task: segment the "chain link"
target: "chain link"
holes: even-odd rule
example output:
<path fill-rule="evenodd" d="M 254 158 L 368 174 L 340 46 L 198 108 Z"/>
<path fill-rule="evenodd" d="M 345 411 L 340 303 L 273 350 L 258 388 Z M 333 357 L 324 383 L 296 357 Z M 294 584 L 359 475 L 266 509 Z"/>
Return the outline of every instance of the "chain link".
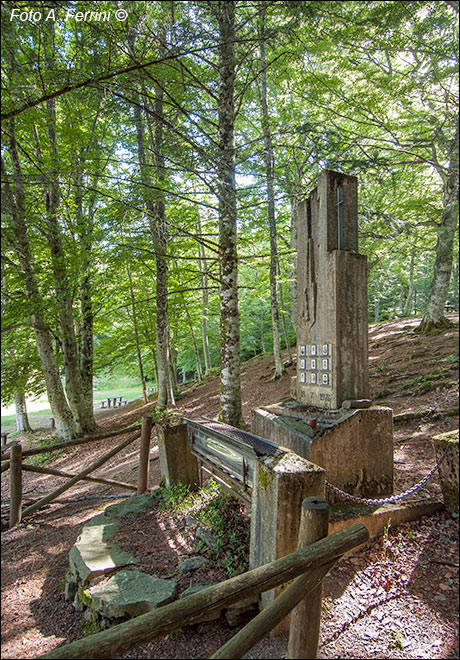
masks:
<path fill-rule="evenodd" d="M 447 447 L 443 453 L 443 454 L 438 462 L 422 480 L 409 489 L 400 494 L 386 498 L 376 499 L 371 499 L 361 498 L 350 494 L 343 491 L 326 481 L 326 488 L 346 499 L 357 503 L 370 504 L 368 505 L 392 503 L 402 499 L 408 496 L 416 491 L 428 481 L 436 470 L 438 469 L 448 453 L 449 447 Z"/>

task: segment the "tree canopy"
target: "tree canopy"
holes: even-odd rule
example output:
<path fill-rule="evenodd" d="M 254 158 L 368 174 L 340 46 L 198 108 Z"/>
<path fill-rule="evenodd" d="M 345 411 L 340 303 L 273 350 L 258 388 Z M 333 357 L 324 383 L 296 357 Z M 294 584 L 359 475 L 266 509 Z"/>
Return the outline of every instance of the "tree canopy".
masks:
<path fill-rule="evenodd" d="M 358 176 L 360 249 L 369 257 L 369 322 L 422 313 L 424 331 L 443 324 L 445 301 L 458 308 L 458 64 L 458 3 L 433 1 L 251 1 L 121 2 L 80 0 L 51 3 L 2 2 L 2 312 L 4 335 L 2 339 L 2 401 L 46 387 L 60 437 L 70 437 L 93 429 L 93 376 L 121 365 L 145 382 L 156 383 L 159 407 L 174 405 L 178 382 L 193 373 L 199 379 L 212 369 L 221 368 L 221 419 L 236 425 L 242 424 L 238 363 L 260 352 L 275 351 L 294 343 L 296 204 L 307 195 L 321 169 L 327 168 Z M 283 369 L 278 358 L 275 376 Z"/>

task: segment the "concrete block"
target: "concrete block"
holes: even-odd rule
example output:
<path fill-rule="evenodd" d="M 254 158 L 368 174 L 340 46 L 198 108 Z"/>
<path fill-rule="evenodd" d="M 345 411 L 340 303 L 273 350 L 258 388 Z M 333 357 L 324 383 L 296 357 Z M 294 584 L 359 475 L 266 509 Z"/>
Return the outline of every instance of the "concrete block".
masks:
<path fill-rule="evenodd" d="M 252 409 L 251 426 L 252 432 L 302 456 L 325 469 L 328 482 L 349 493 L 363 497 L 372 498 L 391 495 L 393 491 L 393 432 L 392 409 L 374 406 L 366 409 L 339 409 L 335 411 L 320 410 L 293 402 Z M 313 430 L 305 421 L 313 415 L 318 417 L 317 429 Z M 328 500 L 332 503 L 340 500 L 328 491 Z"/>
<path fill-rule="evenodd" d="M 394 463 L 393 458 L 393 431 L 392 412 L 391 408 L 371 407 L 367 409 L 351 410 L 352 414 L 343 421 L 320 434 L 312 443 L 310 460 L 326 469 L 326 478 L 329 483 L 351 494 L 367 498 L 376 498 L 385 497 L 393 494 Z M 328 492 L 328 502 L 342 501 Z"/>
<path fill-rule="evenodd" d="M 459 429 L 432 437 L 436 456 L 436 460 L 438 463 L 447 448 L 447 454 L 438 469 L 445 508 L 451 513 L 459 513 Z"/>
<path fill-rule="evenodd" d="M 192 454 L 187 431 L 187 425 L 180 420 L 174 418 L 166 423 L 157 424 L 157 432 L 161 473 L 168 487 L 177 483 L 188 484 L 196 487 L 199 483 L 199 472 L 198 463 L 196 457 Z"/>
<path fill-rule="evenodd" d="M 398 502 L 379 506 L 372 506 L 351 504 L 331 509 L 329 527 L 329 535 L 341 530 L 355 523 L 359 522 L 365 525 L 369 532 L 369 541 L 381 535 L 387 526 L 395 527 L 403 523 L 418 519 L 423 516 L 433 514 L 443 509 L 443 503 L 432 499 L 422 499 L 405 502 L 402 500 Z M 350 555 L 356 552 L 363 546 L 358 546 L 352 550 Z"/>
<path fill-rule="evenodd" d="M 310 496 L 325 497 L 325 473 L 323 469 L 292 452 L 279 451 L 273 456 L 261 457 L 258 462 L 252 494 L 251 535 L 249 567 L 254 568 L 294 552 L 297 548 L 300 521 L 301 505 L 304 498 Z M 261 599 L 262 608 L 268 606 L 283 587 L 263 593 Z"/>

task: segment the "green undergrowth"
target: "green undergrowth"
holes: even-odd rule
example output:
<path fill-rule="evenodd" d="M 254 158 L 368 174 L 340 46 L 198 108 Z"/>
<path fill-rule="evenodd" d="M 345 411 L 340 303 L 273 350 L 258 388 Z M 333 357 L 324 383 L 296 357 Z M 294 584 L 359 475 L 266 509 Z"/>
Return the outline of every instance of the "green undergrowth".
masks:
<path fill-rule="evenodd" d="M 235 575 L 248 570 L 249 529 L 250 525 L 249 513 L 241 503 L 221 488 L 216 481 L 210 478 L 201 490 L 194 491 L 187 485 L 178 484 L 168 487 L 161 486 L 160 491 L 159 509 L 175 514 L 189 515 L 196 523 L 196 527 L 200 527 L 211 533 L 215 542 L 212 548 L 199 539 L 195 539 L 196 550 L 206 555 L 226 570 L 229 576 Z"/>

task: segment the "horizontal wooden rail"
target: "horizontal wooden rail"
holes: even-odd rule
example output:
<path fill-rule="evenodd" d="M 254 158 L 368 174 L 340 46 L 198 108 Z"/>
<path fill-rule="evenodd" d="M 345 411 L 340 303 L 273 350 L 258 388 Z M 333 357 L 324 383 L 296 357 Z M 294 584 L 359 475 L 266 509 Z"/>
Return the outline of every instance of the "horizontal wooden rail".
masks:
<path fill-rule="evenodd" d="M 316 571 L 321 566 L 325 567 L 340 558 L 343 554 L 368 540 L 369 534 L 365 526 L 360 523 L 355 523 L 347 528 L 335 533 L 293 553 L 216 585 L 211 586 L 177 601 L 95 634 L 60 647 L 39 657 L 52 659 L 57 658 L 111 658 L 118 657 L 137 645 L 146 643 L 157 636 L 164 635 L 176 629 L 199 621 L 203 614 L 227 606 L 240 600 L 263 592 L 285 583 L 312 569 Z"/>
<path fill-rule="evenodd" d="M 100 440 L 142 429 L 140 424 L 123 429 L 93 436 L 88 436 L 81 438 L 45 446 L 43 447 L 23 450 L 23 457 L 26 457 L 56 450 L 68 447 L 75 446 L 86 443 Z"/>
<path fill-rule="evenodd" d="M 69 481 L 53 491 L 49 494 L 25 509 L 22 513 L 23 518 L 26 516 L 31 514 L 60 495 L 80 480 L 81 480 L 93 471 L 97 469 L 115 455 L 135 440 L 140 437 L 140 431 L 130 437 L 93 463 L 88 467 L 70 479 Z"/>
<path fill-rule="evenodd" d="M 294 607 L 317 587 L 336 562 L 333 561 L 327 564 L 311 569 L 305 574 L 300 576 L 267 607 L 256 616 L 214 654 L 210 656 L 211 660 L 218 659 L 229 659 L 236 660 L 240 658 L 249 650 L 262 639 L 289 614 Z"/>
<path fill-rule="evenodd" d="M 1 466 L 1 474 L 10 468 L 10 461 L 9 459 L 2 465 Z"/>
<path fill-rule="evenodd" d="M 30 465 L 22 463 L 22 469 L 26 471 L 68 478 L 72 478 L 78 475 L 51 468 L 47 468 L 40 466 Z M 135 485 L 115 480 L 107 479 L 100 477 L 91 477 L 87 476 L 82 478 L 82 480 L 113 486 L 133 491 L 137 491 L 137 486 Z"/>

